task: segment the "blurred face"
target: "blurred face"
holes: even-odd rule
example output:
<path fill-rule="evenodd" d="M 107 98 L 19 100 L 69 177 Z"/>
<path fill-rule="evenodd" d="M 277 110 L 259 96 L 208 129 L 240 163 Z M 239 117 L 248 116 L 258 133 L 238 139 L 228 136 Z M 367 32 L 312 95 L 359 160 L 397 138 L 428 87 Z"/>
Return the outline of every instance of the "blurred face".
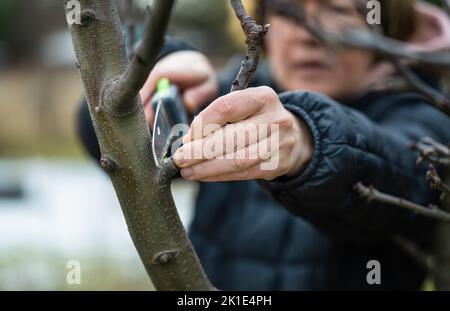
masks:
<path fill-rule="evenodd" d="M 337 51 L 326 47 L 322 44 L 305 29 L 286 17 L 269 12 L 268 21 L 271 26 L 266 42 L 269 61 L 277 84 L 284 90 L 303 90 L 323 93 L 335 99 L 339 99 L 354 95 L 364 88 L 364 79 L 373 64 L 374 56 L 370 53 L 365 51 L 353 49 L 341 49 Z M 316 18 L 325 29 L 333 31 L 349 27 L 368 28 L 365 20 L 357 10 L 353 0 L 276 0 L 280 1 L 295 2 L 303 6 L 306 14 Z"/>

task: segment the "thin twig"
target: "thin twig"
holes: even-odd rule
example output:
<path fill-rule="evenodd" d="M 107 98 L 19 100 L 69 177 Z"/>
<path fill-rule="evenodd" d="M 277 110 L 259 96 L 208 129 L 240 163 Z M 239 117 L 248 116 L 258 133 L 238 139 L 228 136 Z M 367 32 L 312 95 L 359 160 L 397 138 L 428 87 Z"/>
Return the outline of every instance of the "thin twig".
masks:
<path fill-rule="evenodd" d="M 241 68 L 237 76 L 232 85 L 231 92 L 247 88 L 249 83 L 257 68 L 263 45 L 263 39 L 269 29 L 269 25 L 262 26 L 257 24 L 255 20 L 250 17 L 246 12 L 241 0 L 231 0 L 231 4 L 239 21 L 240 21 L 246 37 L 247 51 L 247 55 L 243 61 L 242 60 Z"/>
<path fill-rule="evenodd" d="M 358 192 L 361 197 L 366 199 L 368 202 L 375 201 L 386 204 L 399 207 L 430 218 L 448 223 L 450 223 L 450 213 L 445 212 L 439 209 L 437 206 L 431 205 L 428 208 L 404 199 L 380 192 L 372 186 L 368 187 L 365 186 L 360 182 L 354 186 L 354 190 Z"/>
<path fill-rule="evenodd" d="M 403 75 L 413 88 L 418 92 L 422 94 L 431 101 L 432 105 L 444 113 L 448 116 L 450 116 L 450 98 L 446 96 L 432 87 L 427 84 L 423 81 L 407 66 L 396 60 L 394 63 L 399 73 Z"/>

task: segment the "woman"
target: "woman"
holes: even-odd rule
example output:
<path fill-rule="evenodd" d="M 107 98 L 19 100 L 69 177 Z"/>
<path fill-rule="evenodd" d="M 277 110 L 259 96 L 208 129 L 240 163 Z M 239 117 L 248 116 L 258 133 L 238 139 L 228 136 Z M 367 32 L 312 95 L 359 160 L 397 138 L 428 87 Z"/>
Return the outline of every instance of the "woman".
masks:
<path fill-rule="evenodd" d="M 426 273 L 393 241 L 399 236 L 425 248 L 431 247 L 433 224 L 428 220 L 397 208 L 363 201 L 352 189 L 357 181 L 422 204 L 429 204 L 437 195 L 431 192 L 424 177 L 425 168 L 415 164 L 417 155 L 407 146 L 427 135 L 444 142 L 450 141 L 450 123 L 445 116 L 431 107 L 421 95 L 413 93 L 395 93 L 383 94 L 369 89 L 372 84 L 396 74 L 394 70 L 370 52 L 352 49 L 332 50 L 323 45 L 301 26 L 266 6 L 267 1 L 258 1 L 262 19 L 272 25 L 265 43 L 268 64 L 261 65 L 249 89 L 227 94 L 239 64 L 231 65 L 224 74 L 217 76 L 207 58 L 198 52 L 168 45 L 141 93 L 148 120 L 152 125 L 153 113 L 150 103 L 157 79 L 167 77 L 182 89 L 186 106 L 192 113 L 212 101 L 194 120 L 181 148 L 173 155 L 184 179 L 202 181 L 197 200 L 195 217 L 191 227 L 190 236 L 208 275 L 216 287 L 233 290 L 407 289 L 419 289 Z M 383 0 L 382 4 L 383 30 L 387 36 L 415 44 L 416 48 L 429 49 L 448 48 L 448 21 L 436 8 L 406 0 Z M 369 28 L 352 0 L 278 0 L 282 2 L 301 4 L 308 15 L 314 16 L 327 28 L 334 30 L 347 27 Z M 227 128 L 237 125 L 263 125 L 275 125 L 279 128 L 248 142 L 239 150 L 232 144 L 232 160 L 220 155 L 193 157 L 194 151 L 221 141 Z M 237 158 L 238 151 L 250 156 L 252 145 L 274 137 L 279 138 L 279 148 L 264 156 Z M 381 265 L 381 284 L 372 285 L 367 282 L 367 263 L 376 259 Z M 274 158 L 278 164 L 274 169 L 264 170 L 261 165 Z M 81 121 L 84 130 L 90 126 L 86 113 Z M 85 139 L 88 143 L 95 138 L 90 130 Z M 211 124 L 219 125 L 213 132 L 205 130 Z M 432 84 L 435 80 L 426 73 L 423 77 Z"/>

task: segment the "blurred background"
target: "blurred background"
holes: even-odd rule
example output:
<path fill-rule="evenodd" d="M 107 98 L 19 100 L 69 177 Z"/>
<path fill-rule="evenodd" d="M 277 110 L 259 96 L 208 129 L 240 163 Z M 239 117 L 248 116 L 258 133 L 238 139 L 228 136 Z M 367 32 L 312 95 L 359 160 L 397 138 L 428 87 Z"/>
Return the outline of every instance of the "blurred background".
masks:
<path fill-rule="evenodd" d="M 75 58 L 61 0 L 0 0 L 0 290 L 148 290 L 152 288 L 131 241 L 109 178 L 87 156 L 77 137 L 76 128 L 76 117 L 83 91 L 81 80 L 75 66 Z M 209 55 L 219 70 L 231 55 L 242 52 L 243 38 L 239 25 L 231 14 L 228 0 L 178 0 L 169 34 L 179 37 Z M 184 224 L 189 225 L 196 185 L 178 181 L 174 186 L 175 199 Z M 136 0 L 134 13 L 130 16 L 126 9 L 120 10 L 125 23 L 142 21 L 144 9 L 149 0 Z M 79 261 L 81 268 L 81 284 L 68 284 L 66 278 L 72 267 L 66 265 L 73 260 Z M 125 0 L 117 0 L 119 8 L 125 8 Z"/>

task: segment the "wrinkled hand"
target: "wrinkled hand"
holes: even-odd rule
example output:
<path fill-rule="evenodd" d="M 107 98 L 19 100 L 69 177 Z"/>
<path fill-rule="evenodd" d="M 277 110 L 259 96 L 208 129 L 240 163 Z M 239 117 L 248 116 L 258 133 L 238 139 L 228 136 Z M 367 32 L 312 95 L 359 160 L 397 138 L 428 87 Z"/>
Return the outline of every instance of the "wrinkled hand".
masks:
<path fill-rule="evenodd" d="M 176 165 L 181 168 L 181 174 L 185 179 L 209 182 L 264 179 L 271 180 L 281 176 L 295 175 L 303 169 L 312 157 L 313 149 L 312 137 L 306 124 L 301 120 L 283 107 L 275 91 L 267 87 L 259 87 L 231 93 L 216 100 L 212 103 L 195 118 L 188 133 L 183 138 L 184 145 L 174 154 L 174 160 Z"/>

